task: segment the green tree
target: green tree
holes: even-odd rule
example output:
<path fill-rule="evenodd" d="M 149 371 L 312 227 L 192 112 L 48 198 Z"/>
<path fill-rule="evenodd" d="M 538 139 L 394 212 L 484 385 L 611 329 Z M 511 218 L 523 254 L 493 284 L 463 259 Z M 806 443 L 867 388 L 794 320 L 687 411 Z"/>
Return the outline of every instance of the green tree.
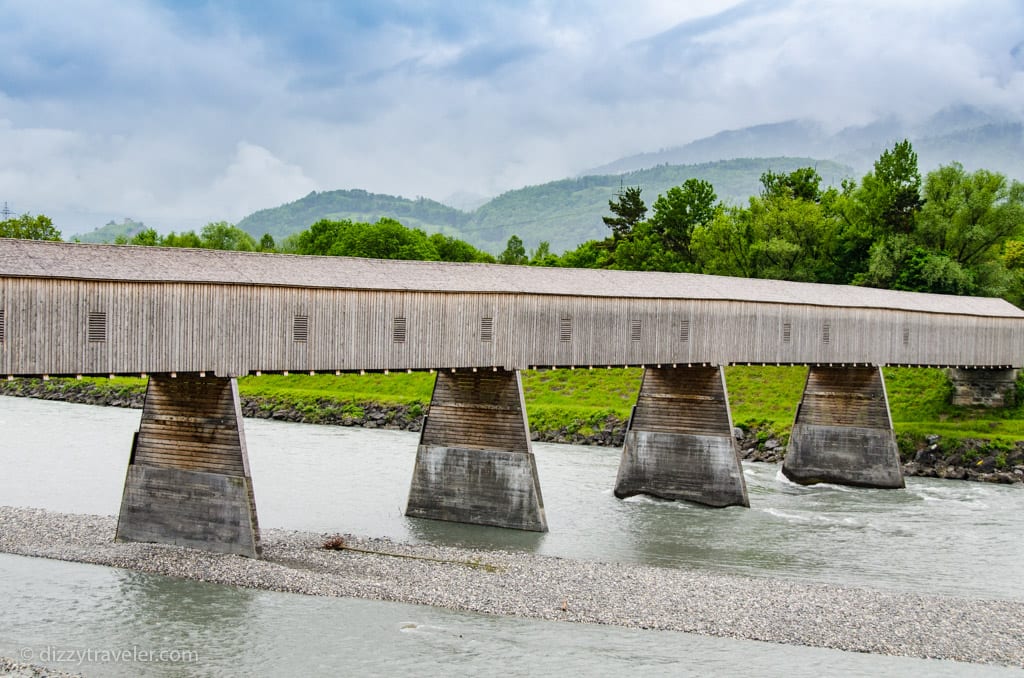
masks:
<path fill-rule="evenodd" d="M 924 181 L 923 204 L 910 234 L 897 233 L 884 236 L 872 244 L 869 269 L 860 279 L 866 285 L 925 292 L 1020 297 L 1020 275 L 1014 270 L 1017 265 L 1017 239 L 1024 234 L 1024 184 L 1007 180 L 1005 176 L 985 170 L 969 173 L 957 162 L 930 172 Z"/>
<path fill-rule="evenodd" d="M 608 244 L 610 240 L 605 241 L 591 240 L 581 244 L 575 249 L 564 252 L 559 259 L 559 265 L 563 267 L 576 268 L 609 268 L 609 249 Z"/>
<path fill-rule="evenodd" d="M 1001 252 L 1002 245 L 1009 239 L 1024 234 L 1024 184 L 1017 181 L 1009 182 L 1004 175 L 984 170 L 969 173 L 957 162 L 928 173 L 924 193 L 926 202 L 921 212 L 916 240 L 930 249 L 947 253 L 957 263 L 968 266 L 997 258 Z"/>
<path fill-rule="evenodd" d="M 602 217 L 603 222 L 612 229 L 615 240 L 630 236 L 636 225 L 642 222 L 647 212 L 647 208 L 641 196 L 642 189 L 638 186 L 621 188 L 617 194 L 618 201 L 608 200 L 609 209 L 616 217 Z"/>
<path fill-rule="evenodd" d="M 750 210 L 742 207 L 727 207 L 718 211 L 713 219 L 693 233 L 691 247 L 700 272 L 712 274 L 751 278 L 757 276 L 759 268 L 756 252 L 754 248 L 756 237 Z"/>
<path fill-rule="evenodd" d="M 33 216 L 27 213 L 17 217 L 11 218 L 0 222 L 0 237 L 37 240 L 56 241 L 61 241 L 61 233 L 54 227 L 51 219 L 43 214 Z"/>
<path fill-rule="evenodd" d="M 193 231 L 189 231 L 178 234 L 172 231 L 161 239 L 160 244 L 166 247 L 197 248 L 203 248 L 203 243 L 199 236 Z"/>
<path fill-rule="evenodd" d="M 921 186 L 922 181 L 918 166 L 918 159 L 908 139 L 895 144 L 892 150 L 885 150 L 874 165 L 874 171 L 866 174 L 861 183 L 861 200 L 865 205 L 869 222 L 875 234 L 890 233 L 911 233 L 914 229 L 916 217 L 922 207 Z"/>
<path fill-rule="evenodd" d="M 687 264 L 692 264 L 694 260 L 691 251 L 691 239 L 694 230 L 710 222 L 715 213 L 717 198 L 713 187 L 708 181 L 692 178 L 687 180 L 680 186 L 671 188 L 663 195 L 659 195 L 653 206 L 654 212 L 649 221 L 651 233 L 659 239 L 663 248 L 675 254 L 676 258 Z"/>
<path fill-rule="evenodd" d="M 200 232 L 201 247 L 209 249 L 243 251 L 253 251 L 257 249 L 256 243 L 251 235 L 229 223 L 222 221 L 209 223 Z"/>
<path fill-rule="evenodd" d="M 523 265 L 528 263 L 528 259 L 523 242 L 519 236 L 514 234 L 508 239 L 506 248 L 498 257 L 498 263 L 516 265 Z"/>
<path fill-rule="evenodd" d="M 691 270 L 691 261 L 674 249 L 666 246 L 663 236 L 654 230 L 652 222 L 648 221 L 637 225 L 630 239 L 617 242 L 607 261 L 607 267 L 622 270 L 685 272 Z"/>
<path fill-rule="evenodd" d="M 143 246 L 157 246 L 161 245 L 161 238 L 154 228 L 146 228 L 145 229 L 135 234 L 128 242 L 129 244 Z"/>
<path fill-rule="evenodd" d="M 915 244 L 910 236 L 903 234 L 894 234 L 880 239 L 871 247 L 868 272 L 863 276 L 862 283 L 869 286 L 908 291 L 960 295 L 973 293 L 976 289 L 972 273 L 943 253 L 937 253 Z"/>
<path fill-rule="evenodd" d="M 808 167 L 806 168 L 799 168 L 788 174 L 774 172 L 770 170 L 761 174 L 760 180 L 762 187 L 762 198 L 788 198 L 812 202 L 820 202 L 822 195 L 820 186 L 821 178 L 815 169 Z"/>
<path fill-rule="evenodd" d="M 692 247 L 696 268 L 703 272 L 718 274 L 803 281 L 844 282 L 844 273 L 837 263 L 836 253 L 837 235 L 842 225 L 832 209 L 839 193 L 833 189 L 821 190 L 820 177 L 813 168 L 800 168 L 789 174 L 764 173 L 761 178 L 763 189 L 759 196 L 751 197 L 746 208 L 720 209 L 711 220 L 693 230 Z"/>
<path fill-rule="evenodd" d="M 354 225 L 350 220 L 335 221 L 326 219 L 321 219 L 314 223 L 307 229 L 288 237 L 285 241 L 282 249 L 291 253 L 311 255 L 341 255 L 341 246 L 337 244 L 342 240 L 344 232 Z"/>
<path fill-rule="evenodd" d="M 438 232 L 429 236 L 430 242 L 437 252 L 441 261 L 460 262 L 471 262 L 494 263 L 496 259 L 491 255 L 476 248 L 467 242 Z"/>
<path fill-rule="evenodd" d="M 258 249 L 261 252 L 276 252 L 276 244 L 273 236 L 269 233 L 265 233 L 261 238 Z"/>
<path fill-rule="evenodd" d="M 550 243 L 547 241 L 541 241 L 538 246 L 530 255 L 528 264 L 532 266 L 560 266 L 560 261 L 559 257 L 550 251 Z"/>
<path fill-rule="evenodd" d="M 344 240 L 343 255 L 370 258 L 412 260 L 431 260 L 436 261 L 441 258 L 423 230 L 407 228 L 397 221 L 389 218 L 383 218 L 374 224 L 355 224 L 346 231 L 349 237 Z"/>
<path fill-rule="evenodd" d="M 422 230 L 407 228 L 397 221 L 386 217 L 373 224 L 360 223 L 344 220 L 340 221 L 320 220 L 307 229 L 287 239 L 282 249 L 299 254 L 346 256 L 387 259 L 424 260 L 439 260 L 440 256 L 436 247 Z"/>

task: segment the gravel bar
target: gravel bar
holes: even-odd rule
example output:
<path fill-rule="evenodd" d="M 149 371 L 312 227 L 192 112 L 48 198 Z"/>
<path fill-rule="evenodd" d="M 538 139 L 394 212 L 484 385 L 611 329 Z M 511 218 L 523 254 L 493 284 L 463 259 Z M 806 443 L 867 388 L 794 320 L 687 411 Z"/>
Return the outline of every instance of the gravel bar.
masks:
<path fill-rule="evenodd" d="M 36 509 L 0 507 L 0 552 L 119 567 L 142 572 L 250 588 L 310 595 L 351 597 L 437 606 L 447 609 L 544 619 L 666 630 L 872 653 L 1024 667 L 1024 602 L 959 598 L 628 564 L 581 561 L 514 552 L 477 550 L 398 542 L 387 539 L 341 535 L 345 545 L 340 551 L 321 548 L 333 534 L 268 529 L 262 531 L 263 558 L 258 560 L 164 545 L 114 542 L 115 517 L 65 514 Z"/>
<path fill-rule="evenodd" d="M 71 673 L 50 669 L 46 667 L 38 665 L 18 662 L 6 657 L 0 657 L 0 676 L 7 678 L 82 678 L 81 674 Z"/>

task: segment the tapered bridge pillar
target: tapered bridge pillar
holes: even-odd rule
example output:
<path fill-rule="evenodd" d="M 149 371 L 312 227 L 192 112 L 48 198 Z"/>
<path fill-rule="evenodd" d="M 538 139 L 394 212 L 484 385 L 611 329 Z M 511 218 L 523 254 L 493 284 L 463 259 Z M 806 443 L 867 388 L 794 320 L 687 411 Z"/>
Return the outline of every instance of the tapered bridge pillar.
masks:
<path fill-rule="evenodd" d="M 802 399 L 797 412 L 782 470 L 789 479 L 800 484 L 828 483 L 879 488 L 903 488 L 904 482 L 881 369 L 877 367 L 838 368 L 810 367 Z"/>
<path fill-rule="evenodd" d="M 260 552 L 260 538 L 236 381 L 232 378 L 201 377 L 197 374 L 154 374 L 149 378 L 140 427 L 135 437 L 127 474 L 115 538 L 120 541 L 155 542 L 192 547 L 207 551 L 257 557 Z"/>
<path fill-rule="evenodd" d="M 532 452 L 519 371 L 438 372 L 429 412 L 424 422 L 406 509 L 406 516 L 538 531 L 548 531 L 535 460 Z"/>
<path fill-rule="evenodd" d="M 716 507 L 737 505 L 750 506 L 733 430 L 722 367 L 690 367 L 668 369 L 646 369 L 626 435 L 614 492 L 620 499 L 641 493 L 674 500 L 685 500 Z"/>

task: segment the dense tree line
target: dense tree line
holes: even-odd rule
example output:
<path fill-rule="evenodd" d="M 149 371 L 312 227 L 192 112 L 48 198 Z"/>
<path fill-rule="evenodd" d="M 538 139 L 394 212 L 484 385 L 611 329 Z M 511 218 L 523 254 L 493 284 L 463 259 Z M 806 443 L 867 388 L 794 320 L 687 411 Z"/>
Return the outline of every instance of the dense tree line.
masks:
<path fill-rule="evenodd" d="M 61 233 L 54 226 L 51 219 L 44 215 L 36 215 L 24 214 L 17 217 L 10 218 L 0 221 L 0 237 L 11 238 L 56 241 L 61 241 Z"/>
<path fill-rule="evenodd" d="M 659 270 L 869 286 L 912 291 L 1004 297 L 1019 305 L 1024 299 L 1024 184 L 988 170 L 967 171 L 958 162 L 937 168 L 922 179 L 912 145 L 905 140 L 884 151 L 861 181 L 846 180 L 838 187 L 822 187 L 822 179 L 812 167 L 785 173 L 765 172 L 761 177 L 761 191 L 741 207 L 720 203 L 710 182 L 693 178 L 657 197 L 650 217 L 639 187 L 622 188 L 609 204 L 611 215 L 603 218 L 612 235 L 602 241 L 589 241 L 555 258 L 543 246 L 531 256 L 523 255 L 514 263 L 637 270 Z"/>
<path fill-rule="evenodd" d="M 411 229 L 392 219 L 384 218 L 372 224 L 348 221 L 320 220 L 305 230 L 286 238 L 278 245 L 270 234 L 264 234 L 259 242 L 246 232 L 226 222 L 217 222 L 206 225 L 198 234 L 193 231 L 161 235 L 152 229 L 147 229 L 130 238 L 120 238 L 117 243 L 148 246 L 186 247 L 242 251 L 277 252 L 310 255 L 348 256 L 388 259 L 405 259 L 462 262 L 494 262 L 495 258 L 464 241 L 438 233 L 428 235 L 420 229 Z"/>
<path fill-rule="evenodd" d="M 420 229 L 409 229 L 394 219 L 383 218 L 372 224 L 344 221 L 320 220 L 313 224 L 310 228 L 286 238 L 282 245 L 282 251 L 301 254 L 351 256 L 390 259 L 466 262 L 494 262 L 495 258 L 464 241 L 438 233 L 428 235 Z"/>

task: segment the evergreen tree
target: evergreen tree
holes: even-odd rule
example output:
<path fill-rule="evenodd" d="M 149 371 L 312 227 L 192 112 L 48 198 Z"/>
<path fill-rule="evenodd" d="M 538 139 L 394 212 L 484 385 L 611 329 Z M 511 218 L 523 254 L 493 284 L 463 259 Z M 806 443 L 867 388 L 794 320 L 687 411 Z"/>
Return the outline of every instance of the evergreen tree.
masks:
<path fill-rule="evenodd" d="M 612 229 L 614 238 L 617 239 L 630 236 L 635 226 L 643 220 L 648 209 L 641 197 L 642 189 L 638 186 L 621 188 L 617 195 L 619 201 L 609 200 L 609 209 L 616 217 L 602 217 L 603 222 Z"/>
<path fill-rule="evenodd" d="M 528 259 L 523 241 L 518 235 L 511 235 L 508 241 L 505 251 L 500 254 L 498 258 L 498 263 L 505 264 L 523 265 L 528 263 Z"/>

